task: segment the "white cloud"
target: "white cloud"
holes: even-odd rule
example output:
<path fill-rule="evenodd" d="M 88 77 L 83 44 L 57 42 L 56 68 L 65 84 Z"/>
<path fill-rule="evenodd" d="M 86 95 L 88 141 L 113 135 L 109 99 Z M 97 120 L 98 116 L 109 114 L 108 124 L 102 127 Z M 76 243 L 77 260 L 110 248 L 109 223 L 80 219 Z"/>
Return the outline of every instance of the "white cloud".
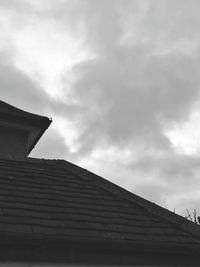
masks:
<path fill-rule="evenodd" d="M 22 1 L 30 4 L 29 11 L 25 10 L 18 12 L 12 9 L 4 9 L 0 10 L 1 16 L 1 39 L 5 40 L 1 44 L 5 50 L 5 45 L 12 44 L 14 51 L 14 62 L 15 66 L 31 77 L 34 80 L 53 97 L 64 97 L 62 90 L 63 84 L 62 82 L 64 74 L 68 72 L 70 77 L 70 71 L 73 66 L 93 56 L 87 47 L 84 46 L 85 35 L 84 30 L 84 25 L 80 22 L 77 32 L 73 32 L 52 17 L 41 16 L 43 13 L 48 11 L 44 2 L 41 5 L 40 1 Z M 49 9 L 53 8 L 53 4 L 52 2 Z"/>
<path fill-rule="evenodd" d="M 57 130 L 64 141 L 66 146 L 69 150 L 69 152 L 74 153 L 78 151 L 80 145 L 77 140 L 80 133 L 78 130 L 78 128 L 75 123 L 74 121 L 67 120 L 62 117 L 55 114 L 53 115 L 54 121 L 54 122 L 52 126 L 55 130 L 56 132 Z"/>
<path fill-rule="evenodd" d="M 196 111 L 192 113 L 189 119 L 189 120 L 179 123 L 174 123 L 170 128 L 165 134 L 170 140 L 176 152 L 181 154 L 192 155 L 199 155 L 200 153 L 200 112 Z"/>
<path fill-rule="evenodd" d="M 15 65 L 29 75 L 34 79 L 51 95 L 55 97 L 61 95 L 63 98 L 62 85 L 62 81 L 64 73 L 70 72 L 73 65 L 78 63 L 88 57 L 89 52 L 84 50 L 83 45 L 84 36 L 81 32 L 79 37 L 75 37 L 68 33 L 59 30 L 59 26 L 53 21 L 46 21 L 44 22 L 40 21 L 30 23 L 30 25 L 21 30 L 16 32 L 13 35 L 16 52 Z"/>

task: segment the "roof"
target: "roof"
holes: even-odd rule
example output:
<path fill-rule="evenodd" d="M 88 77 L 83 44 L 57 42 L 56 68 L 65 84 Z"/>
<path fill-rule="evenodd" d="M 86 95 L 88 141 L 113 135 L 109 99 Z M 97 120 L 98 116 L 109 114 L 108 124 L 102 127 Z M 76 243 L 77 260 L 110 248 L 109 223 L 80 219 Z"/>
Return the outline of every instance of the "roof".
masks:
<path fill-rule="evenodd" d="M 63 160 L 30 159 L 25 160 L 16 160 L 0 159 L 0 231 L 1 241 L 3 236 L 20 238 L 39 239 L 52 239 L 82 243 L 109 244 L 115 245 L 128 244 L 128 246 L 136 246 L 179 247 L 185 247 L 200 248 L 200 227 L 180 216 L 160 207 L 155 204 L 129 192 L 122 188 L 78 166 Z"/>
<path fill-rule="evenodd" d="M 18 108 L 7 103 L 1 100 L 0 101 L 0 114 L 4 114 L 6 117 L 6 115 L 10 117 L 20 118 L 25 120 L 29 122 L 32 121 L 39 125 L 39 123 L 40 123 L 48 119 L 49 120 L 47 117 L 31 113 Z"/>
<path fill-rule="evenodd" d="M 0 100 L 0 122 L 3 123 L 12 123 L 15 125 L 23 125 L 23 127 L 27 128 L 30 133 L 29 135 L 28 154 L 29 154 L 36 144 L 40 138 L 52 122 L 49 118 L 35 114 L 28 112 L 25 111 L 15 107 L 5 102 Z"/>

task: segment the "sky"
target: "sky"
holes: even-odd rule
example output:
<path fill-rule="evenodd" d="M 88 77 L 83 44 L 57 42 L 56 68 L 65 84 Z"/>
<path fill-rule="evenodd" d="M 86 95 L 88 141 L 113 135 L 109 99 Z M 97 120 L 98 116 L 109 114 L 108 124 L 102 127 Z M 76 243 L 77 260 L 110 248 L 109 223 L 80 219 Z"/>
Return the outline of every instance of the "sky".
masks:
<path fill-rule="evenodd" d="M 200 216 L 200 46 L 200 0 L 85 0 L 0 0 L 0 99 L 27 111 L 52 118 L 53 122 L 29 156 L 33 157 L 68 160 L 100 175 L 132 192 L 186 217 L 186 208 L 192 213 L 195 208 Z"/>

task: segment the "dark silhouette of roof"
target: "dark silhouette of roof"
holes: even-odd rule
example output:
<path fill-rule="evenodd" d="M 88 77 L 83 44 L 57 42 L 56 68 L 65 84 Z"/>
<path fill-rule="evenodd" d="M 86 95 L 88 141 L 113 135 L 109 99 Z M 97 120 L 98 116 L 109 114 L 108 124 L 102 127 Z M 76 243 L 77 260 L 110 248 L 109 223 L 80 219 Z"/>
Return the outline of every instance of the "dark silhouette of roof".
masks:
<path fill-rule="evenodd" d="M 114 243 L 145 244 L 169 246 L 200 247 L 200 229 L 195 225 L 184 218 L 154 204 L 129 192 L 122 188 L 82 168 L 63 160 L 57 160 L 29 159 L 22 161 L 0 159 L 0 233 L 4 235 L 11 235 L 29 237 L 57 238 L 68 241 L 73 240 L 92 242 Z"/>
<path fill-rule="evenodd" d="M 32 134 L 30 133 L 30 135 L 28 147 L 28 154 L 30 153 L 38 141 L 49 126 L 52 122 L 49 118 L 31 113 L 20 109 L 13 106 L 5 102 L 0 100 L 0 122 L 13 122 L 16 124 L 23 125 L 27 127 L 36 127 L 36 131 L 35 129 Z M 31 132 L 32 130 L 29 131 Z"/>

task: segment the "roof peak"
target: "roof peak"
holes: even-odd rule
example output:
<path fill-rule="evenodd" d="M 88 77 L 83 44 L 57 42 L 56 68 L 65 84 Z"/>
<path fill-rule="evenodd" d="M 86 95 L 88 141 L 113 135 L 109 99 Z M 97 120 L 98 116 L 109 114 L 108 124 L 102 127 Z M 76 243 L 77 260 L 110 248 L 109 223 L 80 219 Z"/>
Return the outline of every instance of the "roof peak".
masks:
<path fill-rule="evenodd" d="M 2 149 L 0 153 L 2 157 L 17 158 L 24 158 L 28 156 L 28 155 L 34 147 L 51 123 L 51 121 L 49 118 L 31 113 L 18 108 L 7 103 L 1 100 L 0 101 L 0 144 Z"/>
<path fill-rule="evenodd" d="M 50 119 L 44 116 L 43 116 L 26 111 L 10 104 L 4 101 L 0 100 L 0 114 L 2 113 L 7 114 L 11 116 L 15 116 L 23 118 L 28 118 L 33 120 L 33 119 L 37 120 L 46 119 L 50 120 Z"/>

